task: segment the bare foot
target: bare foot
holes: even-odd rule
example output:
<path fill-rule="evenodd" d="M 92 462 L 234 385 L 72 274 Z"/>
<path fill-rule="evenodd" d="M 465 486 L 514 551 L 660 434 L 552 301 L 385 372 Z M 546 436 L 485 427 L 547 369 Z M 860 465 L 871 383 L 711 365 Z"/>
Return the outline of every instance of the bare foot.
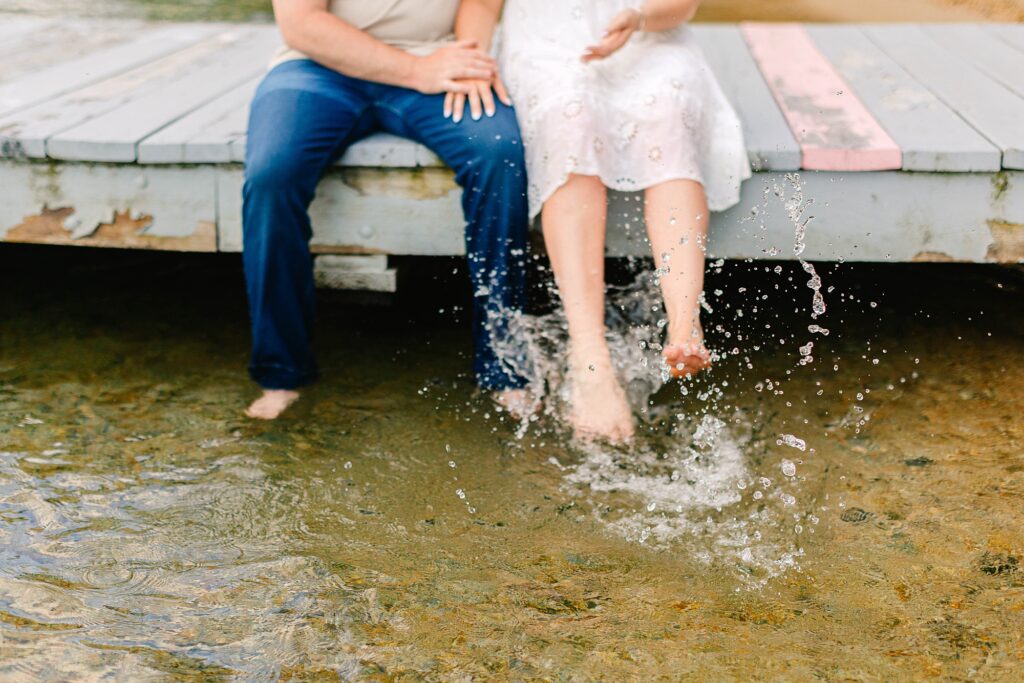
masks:
<path fill-rule="evenodd" d="M 711 366 L 711 355 L 704 343 L 702 328 L 698 320 L 685 335 L 678 335 L 679 339 L 672 339 L 672 334 L 663 349 L 663 357 L 669 368 L 671 376 L 677 378 L 688 378 Z"/>
<path fill-rule="evenodd" d="M 630 440 L 634 434 L 633 416 L 624 392 L 616 376 L 606 349 L 595 353 L 575 352 L 570 355 L 570 418 L 576 437 L 584 441 L 602 439 L 615 443 L 622 443 Z"/>
<path fill-rule="evenodd" d="M 291 390 L 264 390 L 263 394 L 246 409 L 245 414 L 250 418 L 266 420 L 272 420 L 278 417 L 299 398 L 299 392 Z"/>
<path fill-rule="evenodd" d="M 539 403 L 528 389 L 510 389 L 494 392 L 491 397 L 493 401 L 516 420 L 522 420 L 530 417 L 536 413 L 539 407 Z"/>

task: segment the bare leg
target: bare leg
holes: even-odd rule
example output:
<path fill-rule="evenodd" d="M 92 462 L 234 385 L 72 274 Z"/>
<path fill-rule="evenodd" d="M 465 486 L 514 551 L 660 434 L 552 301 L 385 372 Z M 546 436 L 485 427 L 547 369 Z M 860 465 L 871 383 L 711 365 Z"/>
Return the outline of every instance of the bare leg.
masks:
<path fill-rule="evenodd" d="M 248 407 L 245 413 L 249 418 L 268 420 L 276 419 L 292 404 L 299 398 L 299 392 L 291 390 L 277 390 L 265 389 L 262 395 Z"/>
<path fill-rule="evenodd" d="M 703 287 L 708 218 L 708 211 L 703 185 L 692 180 L 673 180 L 646 189 L 645 215 L 649 239 L 652 245 L 656 267 L 661 271 L 660 282 L 668 318 L 668 334 L 663 354 L 673 376 L 685 378 L 710 366 L 710 354 L 704 344 L 700 316 L 700 297 Z"/>
<path fill-rule="evenodd" d="M 577 436 L 586 439 L 598 437 L 616 441 L 628 440 L 634 432 L 632 416 L 623 391 L 616 378 L 605 336 L 604 314 L 604 261 L 606 213 L 606 189 L 597 177 L 572 175 L 543 206 L 542 219 L 545 242 L 565 310 L 569 333 L 569 380 L 571 384 L 571 421 Z"/>

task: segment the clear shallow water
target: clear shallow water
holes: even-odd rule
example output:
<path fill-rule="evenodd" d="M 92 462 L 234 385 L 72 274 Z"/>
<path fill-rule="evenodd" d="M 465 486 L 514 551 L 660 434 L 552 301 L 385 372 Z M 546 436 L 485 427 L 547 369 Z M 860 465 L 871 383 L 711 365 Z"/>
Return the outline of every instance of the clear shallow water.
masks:
<path fill-rule="evenodd" d="M 1024 668 L 1024 541 L 1020 502 L 1024 490 L 1021 275 L 1015 270 L 953 266 L 819 266 L 828 304 L 811 363 L 800 366 L 811 306 L 806 274 L 795 264 L 725 264 L 709 273 L 709 337 L 717 349 L 741 348 L 683 396 L 670 386 L 655 396 L 634 449 L 574 449 L 557 423 L 545 416 L 523 434 L 473 390 L 467 376 L 464 284 L 450 262 L 407 264 L 403 294 L 392 309 L 356 306 L 330 294 L 322 297 L 317 346 L 326 375 L 285 420 L 264 426 L 238 417 L 254 391 L 243 375 L 248 335 L 236 258 L 4 247 L 0 252 L 0 675 L 5 680 L 121 679 L 364 680 L 638 680 L 691 678 L 888 679 L 922 678 L 1016 680 Z"/>

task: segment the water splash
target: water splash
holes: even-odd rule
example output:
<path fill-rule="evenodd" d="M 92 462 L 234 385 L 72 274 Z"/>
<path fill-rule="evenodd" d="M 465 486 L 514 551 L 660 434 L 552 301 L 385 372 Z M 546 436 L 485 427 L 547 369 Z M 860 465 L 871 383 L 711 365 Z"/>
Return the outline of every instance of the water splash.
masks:
<path fill-rule="evenodd" d="M 766 477 L 757 477 L 745 452 L 748 438 L 743 438 L 722 419 L 704 414 L 689 431 L 680 424 L 668 443 L 642 446 L 625 451 L 592 445 L 584 449 L 584 459 L 568 469 L 565 485 L 591 502 L 594 516 L 611 532 L 657 551 L 683 552 L 706 565 L 714 565 L 732 574 L 740 585 L 753 590 L 764 586 L 766 582 L 799 565 L 795 561 L 804 553 L 791 536 L 783 509 L 796 505 L 796 496 L 772 485 Z"/>
<path fill-rule="evenodd" d="M 822 282 L 813 264 L 801 257 L 806 248 L 806 236 L 808 227 L 815 217 L 807 212 L 814 202 L 813 198 L 804 198 L 803 187 L 798 173 L 787 173 L 784 178 L 791 192 L 787 198 L 785 186 L 775 184 L 774 193 L 783 200 L 787 216 L 794 227 L 794 234 L 793 253 L 806 273 L 811 277 L 806 284 L 813 291 L 812 298 L 812 318 L 817 318 L 825 313 L 826 305 L 821 290 Z"/>

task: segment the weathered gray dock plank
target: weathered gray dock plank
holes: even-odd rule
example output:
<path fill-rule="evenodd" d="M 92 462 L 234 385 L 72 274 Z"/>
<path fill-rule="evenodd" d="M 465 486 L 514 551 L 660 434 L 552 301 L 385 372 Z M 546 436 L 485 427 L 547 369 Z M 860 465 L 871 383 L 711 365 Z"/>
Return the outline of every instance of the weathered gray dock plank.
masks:
<path fill-rule="evenodd" d="M 0 140 L 8 154 L 22 155 L 32 158 L 41 158 L 47 155 L 47 141 L 54 136 L 108 112 L 118 110 L 136 101 L 156 95 L 176 83 L 187 82 L 190 77 L 217 61 L 217 56 L 232 45 L 246 44 L 253 34 L 253 28 L 233 28 L 214 34 L 199 42 L 131 70 L 7 115 L 0 117 Z"/>
<path fill-rule="evenodd" d="M 918 26 L 902 25 L 871 25 L 864 29 L 871 39 L 916 79 L 927 87 L 1001 150 L 1003 168 L 1024 169 L 1024 100 L 974 66 L 935 41 Z"/>
<path fill-rule="evenodd" d="M 1024 51 L 1024 25 L 1008 23 L 1006 24 L 984 24 L 983 26 L 986 31 L 1008 44 L 1020 50 Z"/>
<path fill-rule="evenodd" d="M 0 44 L 7 46 L 11 40 L 19 36 L 35 30 L 41 26 L 51 23 L 57 20 L 51 18 L 23 15 L 0 14 Z"/>
<path fill-rule="evenodd" d="M 741 203 L 725 212 L 712 215 L 708 253 L 711 258 L 793 258 L 794 227 L 776 190 L 789 197 L 795 189 L 790 177 L 796 178 L 805 196 L 815 201 L 803 255 L 804 259 L 891 262 L 921 261 L 1022 262 L 1024 254 L 1019 225 L 1024 223 L 1024 193 L 1006 191 L 1006 187 L 1024 184 L 1024 173 L 1010 171 L 1003 175 L 981 173 L 819 172 L 791 176 L 780 172 L 761 172 L 743 185 Z M 464 253 L 459 193 L 449 172 L 431 169 L 416 175 L 400 170 L 353 169 L 333 172 L 322 181 L 311 211 L 314 229 L 313 249 L 324 252 L 459 255 Z M 610 256 L 649 255 L 642 222 L 630 220 L 639 204 L 621 193 L 613 193 L 607 251 Z M 241 169 L 222 168 L 218 178 L 219 248 L 223 251 L 241 250 Z"/>
<path fill-rule="evenodd" d="M 1001 169 L 1001 151 L 962 119 L 929 90 L 914 79 L 856 27 L 835 25 L 807 26 L 808 32 L 822 51 L 899 146 L 902 152 L 902 169 L 910 171 L 995 171 Z"/>
<path fill-rule="evenodd" d="M 125 20 L 66 19 L 47 20 L 39 24 L 34 24 L 28 29 L 0 41 L 0 81 L 7 81 L 67 60 L 81 58 L 96 50 L 130 41 L 134 35 L 146 25 L 142 21 Z"/>
<path fill-rule="evenodd" d="M 923 28 L 932 38 L 1020 96 L 1024 96 L 1024 53 L 999 40 L 993 40 L 991 35 L 977 25 L 968 24 L 927 25 Z"/>
<path fill-rule="evenodd" d="M 68 59 L 0 84 L 0 114 L 6 114 L 68 92 L 126 71 L 183 48 L 200 40 L 223 28 L 216 25 L 185 24 L 167 26 L 151 25 L 137 31 L 134 39 L 78 57 L 71 55 Z"/>
<path fill-rule="evenodd" d="M 810 170 L 852 171 L 893 170 L 902 167 L 901 150 L 817 47 L 802 25 L 794 24 L 744 23 L 740 28 L 744 38 L 801 149 L 801 167 Z"/>
<path fill-rule="evenodd" d="M 385 133 L 376 133 L 352 145 L 338 162 L 338 166 L 365 167 L 413 168 L 418 167 L 443 167 L 441 160 L 426 147 L 410 140 Z M 242 137 L 232 142 L 232 160 L 241 162 L 245 160 L 246 139 Z"/>
<path fill-rule="evenodd" d="M 16 89 L 0 80 L 0 92 L 23 98 L 17 110 L 0 116 L 0 168 L 0 187 L 25 190 L 5 193 L 0 205 L 0 240 L 129 248 L 233 251 L 241 248 L 240 195 L 248 100 L 278 39 L 272 27 L 234 26 L 187 45 L 115 66 L 106 60 L 135 44 L 149 50 L 144 37 L 175 28 L 139 24 L 147 33 L 111 38 L 126 23 L 111 22 L 70 53 L 57 44 L 67 32 L 50 36 L 49 56 L 33 67 L 37 80 L 24 79 Z M 992 109 L 1019 114 L 1022 101 L 1007 85 L 1016 74 L 990 58 L 970 54 L 981 45 L 977 33 L 954 51 L 929 27 L 810 27 L 807 45 L 845 81 L 901 148 L 905 172 L 817 171 L 799 175 L 804 194 L 816 202 L 805 258 L 877 261 L 951 260 L 1023 263 L 1024 172 L 991 172 L 1014 162 L 1021 126 Z M 464 254 L 460 192 L 451 173 L 428 149 L 408 140 L 378 133 L 354 145 L 320 184 L 312 210 L 315 251 L 323 253 L 450 255 Z M 800 165 L 801 151 L 737 27 L 701 25 L 694 33 L 744 123 L 751 160 L 760 169 L 793 169 Z M 793 227 L 775 190 L 792 193 L 791 176 L 775 170 L 762 170 L 743 186 L 741 204 L 713 217 L 709 256 L 736 258 L 791 258 Z M 647 255 L 641 223 L 628 220 L 639 203 L 613 192 L 608 255 Z M 976 29 L 999 43 L 994 52 L 1008 65 L 1016 64 L 1016 31 L 987 25 Z M 62 162 L 30 160 L 23 156 L 61 156 L 63 143 L 85 145 Z M 808 125 L 829 113 L 805 111 Z M 48 95 L 46 87 L 68 87 Z M 84 60 L 75 67 L 71 53 Z"/>
<path fill-rule="evenodd" d="M 768 88 L 738 28 L 733 25 L 698 25 L 693 28 L 695 37 L 725 93 L 740 117 L 751 163 L 755 170 L 793 170 L 801 168 L 801 151 L 774 98 Z"/>
<path fill-rule="evenodd" d="M 138 146 L 138 161 L 143 164 L 160 163 L 226 163 L 232 161 L 231 142 L 245 136 L 249 104 L 262 76 L 255 76 L 141 141 Z"/>
<path fill-rule="evenodd" d="M 244 37 L 224 44 L 223 48 L 201 62 L 194 63 L 195 68 L 181 74 L 160 89 L 139 97 L 135 97 L 115 108 L 50 137 L 46 144 L 47 156 L 57 159 L 130 162 L 135 160 L 139 141 L 264 70 L 266 58 L 281 41 L 276 29 L 271 27 L 248 29 Z"/>
<path fill-rule="evenodd" d="M 436 255 L 461 255 L 465 254 L 460 191 L 448 169 L 430 168 L 410 173 L 408 169 L 352 168 L 330 173 L 320 183 L 310 213 L 315 232 L 312 242 L 314 251 L 342 253 L 374 253 Z M 242 245 L 241 210 L 241 191 L 243 178 L 242 169 L 224 168 L 219 170 L 217 187 L 219 250 L 238 251 Z"/>
<path fill-rule="evenodd" d="M 796 177 L 804 197 L 815 201 L 807 214 L 815 217 L 806 230 L 806 247 L 801 256 L 807 260 L 884 262 L 949 261 L 1024 263 L 1024 243 L 1020 227 L 1024 218 L 1024 193 L 1005 190 L 1024 181 L 1024 173 L 1009 170 L 1002 175 L 979 173 L 909 173 L 901 171 L 843 172 L 759 173 L 743 185 L 740 203 L 725 212 L 712 215 L 707 253 L 710 258 L 792 259 L 795 228 L 775 190 L 790 198 L 795 190 L 790 178 Z M 608 252 L 613 255 L 645 254 L 642 224 L 619 220 L 609 225 Z M 621 216 L 638 202 L 620 203 L 623 197 L 616 194 L 608 216 Z"/>

